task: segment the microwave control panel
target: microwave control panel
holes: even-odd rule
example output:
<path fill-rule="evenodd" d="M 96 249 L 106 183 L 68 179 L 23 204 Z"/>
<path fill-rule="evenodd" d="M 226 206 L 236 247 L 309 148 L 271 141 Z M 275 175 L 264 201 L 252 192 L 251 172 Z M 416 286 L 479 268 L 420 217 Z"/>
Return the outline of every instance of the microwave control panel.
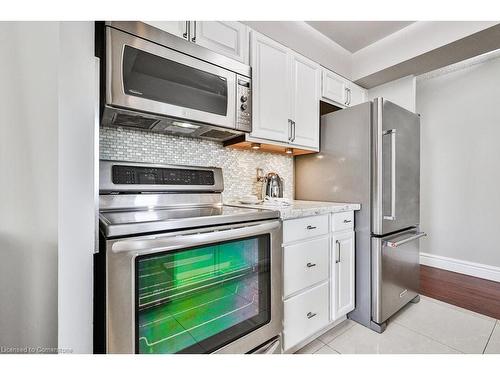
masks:
<path fill-rule="evenodd" d="M 248 132 L 252 130 L 252 98 L 251 83 L 251 79 L 243 76 L 237 76 L 237 89 L 236 112 L 236 129 Z"/>

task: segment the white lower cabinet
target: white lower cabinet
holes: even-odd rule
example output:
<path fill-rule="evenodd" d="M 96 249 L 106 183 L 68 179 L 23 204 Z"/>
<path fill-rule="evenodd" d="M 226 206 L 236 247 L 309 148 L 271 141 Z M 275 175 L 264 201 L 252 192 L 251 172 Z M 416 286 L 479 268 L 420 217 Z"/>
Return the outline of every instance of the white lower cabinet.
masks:
<path fill-rule="evenodd" d="M 328 279 L 329 275 L 329 237 L 324 237 L 318 239 L 302 242 L 284 247 L 284 271 L 285 275 L 293 275 L 293 277 L 286 277 L 284 280 L 284 296 L 286 297 L 301 290 Z"/>
<path fill-rule="evenodd" d="M 315 335 L 333 325 L 337 320 L 353 310 L 355 306 L 355 248 L 354 215 L 352 211 L 285 220 L 283 224 L 283 273 L 284 328 L 283 335 L 285 352 L 298 349 Z"/>
<path fill-rule="evenodd" d="M 354 231 L 335 232 L 332 237 L 331 257 L 332 261 L 331 268 L 331 319 L 335 320 L 348 313 L 354 309 L 355 305 L 355 246 Z"/>
<path fill-rule="evenodd" d="M 329 293 L 328 280 L 323 283 L 300 294 L 284 301 L 284 351 L 298 344 L 306 338 L 317 332 L 326 326 L 329 321 L 328 310 L 329 312 Z"/>

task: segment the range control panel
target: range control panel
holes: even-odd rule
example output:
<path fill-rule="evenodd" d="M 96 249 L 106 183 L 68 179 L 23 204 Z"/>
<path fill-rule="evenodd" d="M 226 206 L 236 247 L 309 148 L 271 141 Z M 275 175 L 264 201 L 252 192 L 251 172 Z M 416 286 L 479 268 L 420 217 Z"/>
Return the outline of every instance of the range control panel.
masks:
<path fill-rule="evenodd" d="M 207 185 L 214 185 L 215 181 L 214 176 L 214 172 L 209 170 L 186 169 L 172 168 L 144 167 L 120 165 L 112 165 L 112 180 L 113 184 L 122 185 Z"/>

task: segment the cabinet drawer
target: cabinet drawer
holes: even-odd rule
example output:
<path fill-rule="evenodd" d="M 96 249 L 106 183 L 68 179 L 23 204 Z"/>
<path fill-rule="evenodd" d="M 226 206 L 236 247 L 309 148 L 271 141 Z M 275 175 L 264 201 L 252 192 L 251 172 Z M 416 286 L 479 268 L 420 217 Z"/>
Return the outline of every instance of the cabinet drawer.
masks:
<path fill-rule="evenodd" d="M 328 223 L 328 215 L 322 215 L 318 216 L 313 216 L 304 218 L 288 220 L 284 221 L 283 226 L 283 242 L 286 243 L 309 238 L 321 235 L 325 235 L 329 232 Z"/>
<path fill-rule="evenodd" d="M 329 275 L 328 269 L 329 257 L 329 237 L 311 240 L 284 247 L 284 295 L 287 296 L 300 290 L 327 279 Z"/>
<path fill-rule="evenodd" d="M 334 232 L 341 231 L 349 229 L 352 229 L 354 226 L 354 213 L 353 211 L 349 211 L 347 212 L 343 212 L 332 214 L 332 231 Z"/>
<path fill-rule="evenodd" d="M 326 283 L 309 290 L 285 301 L 284 304 L 284 349 L 286 350 L 296 345 L 310 336 L 324 328 L 329 323 L 328 312 L 329 295 L 328 281 Z"/>

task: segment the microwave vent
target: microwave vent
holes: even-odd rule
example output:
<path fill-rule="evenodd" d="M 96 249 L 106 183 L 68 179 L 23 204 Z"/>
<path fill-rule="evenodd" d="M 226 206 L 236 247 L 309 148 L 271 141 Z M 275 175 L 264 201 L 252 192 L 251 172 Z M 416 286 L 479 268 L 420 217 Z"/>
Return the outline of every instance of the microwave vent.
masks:
<path fill-rule="evenodd" d="M 224 140 L 235 136 L 235 134 L 231 132 L 214 129 L 211 129 L 199 135 L 200 137 L 214 139 L 220 140 Z"/>
<path fill-rule="evenodd" d="M 143 117 L 120 113 L 116 113 L 112 121 L 112 125 L 121 126 L 134 127 L 144 129 L 149 129 L 153 127 L 159 120 Z"/>

